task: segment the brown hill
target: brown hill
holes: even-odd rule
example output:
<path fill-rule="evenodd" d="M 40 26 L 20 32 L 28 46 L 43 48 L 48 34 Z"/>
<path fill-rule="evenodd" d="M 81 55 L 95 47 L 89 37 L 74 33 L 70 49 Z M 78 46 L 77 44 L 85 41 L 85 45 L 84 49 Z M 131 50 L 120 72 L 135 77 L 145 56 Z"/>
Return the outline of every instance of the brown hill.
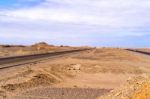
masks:
<path fill-rule="evenodd" d="M 34 47 L 38 50 L 48 50 L 52 47 L 55 47 L 52 45 L 50 45 L 45 42 L 41 42 L 37 43 L 31 46 L 32 47 Z"/>

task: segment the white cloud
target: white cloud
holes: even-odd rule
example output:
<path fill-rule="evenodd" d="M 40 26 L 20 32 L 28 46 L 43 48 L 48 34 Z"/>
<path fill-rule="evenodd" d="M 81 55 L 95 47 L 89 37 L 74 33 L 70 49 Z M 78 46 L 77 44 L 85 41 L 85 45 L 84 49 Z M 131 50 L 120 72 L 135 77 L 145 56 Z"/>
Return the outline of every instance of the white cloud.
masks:
<path fill-rule="evenodd" d="M 142 36 L 146 34 L 149 34 L 150 28 L 149 30 L 148 28 L 146 32 L 143 32 L 141 28 L 144 27 L 149 27 L 150 25 L 150 18 L 149 20 L 150 15 L 149 10 L 150 12 L 150 0 L 43 0 L 43 2 L 36 6 L 33 6 L 28 8 L 10 9 L 0 10 L 0 33 L 4 33 L 7 35 L 0 34 L 0 38 L 5 37 L 14 38 L 16 37 L 21 38 L 21 37 L 23 33 L 23 38 L 29 38 L 27 37 L 38 39 L 50 39 L 48 38 L 53 39 L 53 38 L 58 39 L 60 38 L 69 40 L 79 38 L 83 39 L 88 38 L 99 38 L 103 39 L 103 37 L 109 38 L 114 37 L 138 36 Z M 31 34 L 38 34 L 31 37 L 30 33 Z M 30 1 L 37 1 L 35 0 L 27 0 Z M 6 23 L 6 26 L 2 25 Z M 18 33 L 22 32 L 22 34 Z"/>
<path fill-rule="evenodd" d="M 98 25 L 116 27 L 128 27 L 141 26 L 150 22 L 149 18 L 150 14 L 148 12 L 150 9 L 150 1 L 148 0 L 125 0 L 127 1 L 119 0 L 47 0 L 47 1 L 35 7 L 28 8 L 24 9 L 8 10 L 1 12 L 0 14 L 3 15 L 7 16 L 7 18 L 10 18 L 16 20 L 36 21 L 40 21 L 40 20 L 44 21 L 53 22 L 68 23 L 94 25 Z"/>

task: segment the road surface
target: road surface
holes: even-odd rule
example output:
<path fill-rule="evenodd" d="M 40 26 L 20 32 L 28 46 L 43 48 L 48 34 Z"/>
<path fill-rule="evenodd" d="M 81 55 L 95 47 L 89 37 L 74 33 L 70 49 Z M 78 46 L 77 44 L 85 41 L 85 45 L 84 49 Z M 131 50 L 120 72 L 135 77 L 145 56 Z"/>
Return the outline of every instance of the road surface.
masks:
<path fill-rule="evenodd" d="M 10 57 L 0 58 L 0 69 L 3 69 L 13 67 L 22 65 L 32 63 L 34 63 L 48 58 L 52 58 L 57 56 L 57 57 L 59 56 L 66 55 L 74 53 L 79 53 L 79 52 L 88 50 L 90 49 L 80 49 L 76 50 L 63 51 L 59 52 L 48 53 L 40 54 L 32 55 L 18 56 Z"/>
<path fill-rule="evenodd" d="M 150 52 L 141 51 L 132 49 L 126 49 L 126 50 L 139 53 L 147 55 L 150 55 Z"/>

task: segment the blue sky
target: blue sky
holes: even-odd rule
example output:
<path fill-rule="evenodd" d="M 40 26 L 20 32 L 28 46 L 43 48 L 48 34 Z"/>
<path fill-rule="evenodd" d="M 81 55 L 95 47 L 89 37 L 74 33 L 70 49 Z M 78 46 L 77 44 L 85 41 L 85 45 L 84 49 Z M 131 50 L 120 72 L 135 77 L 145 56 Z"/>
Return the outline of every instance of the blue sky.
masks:
<path fill-rule="evenodd" d="M 150 47 L 150 1 L 148 0 L 89 0 L 0 0 L 0 44 L 31 44 L 37 42 L 44 41 L 50 44 L 65 45 L 70 45 L 79 46 L 83 45 L 98 46 L 121 47 Z"/>
<path fill-rule="evenodd" d="M 28 7 L 32 7 L 37 5 L 43 2 L 43 0 L 1 0 L 0 3 L 1 10 L 2 8 L 7 9 L 12 9 L 19 8 Z"/>

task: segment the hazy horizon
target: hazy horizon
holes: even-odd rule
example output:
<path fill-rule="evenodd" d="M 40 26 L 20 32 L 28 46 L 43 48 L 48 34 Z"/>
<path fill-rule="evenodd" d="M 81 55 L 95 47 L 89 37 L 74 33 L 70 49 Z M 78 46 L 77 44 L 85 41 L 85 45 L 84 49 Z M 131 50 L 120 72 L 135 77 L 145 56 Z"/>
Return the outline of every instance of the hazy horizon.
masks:
<path fill-rule="evenodd" d="M 39 42 L 46 42 L 50 44 L 57 45 L 83 46 L 90 46 L 111 47 L 150 47 L 150 18 L 149 20 L 150 15 L 149 10 L 150 12 L 150 0 L 128 0 L 124 1 L 116 0 L 1 0 L 0 3 L 0 44 L 15 44 L 30 45 Z"/>

